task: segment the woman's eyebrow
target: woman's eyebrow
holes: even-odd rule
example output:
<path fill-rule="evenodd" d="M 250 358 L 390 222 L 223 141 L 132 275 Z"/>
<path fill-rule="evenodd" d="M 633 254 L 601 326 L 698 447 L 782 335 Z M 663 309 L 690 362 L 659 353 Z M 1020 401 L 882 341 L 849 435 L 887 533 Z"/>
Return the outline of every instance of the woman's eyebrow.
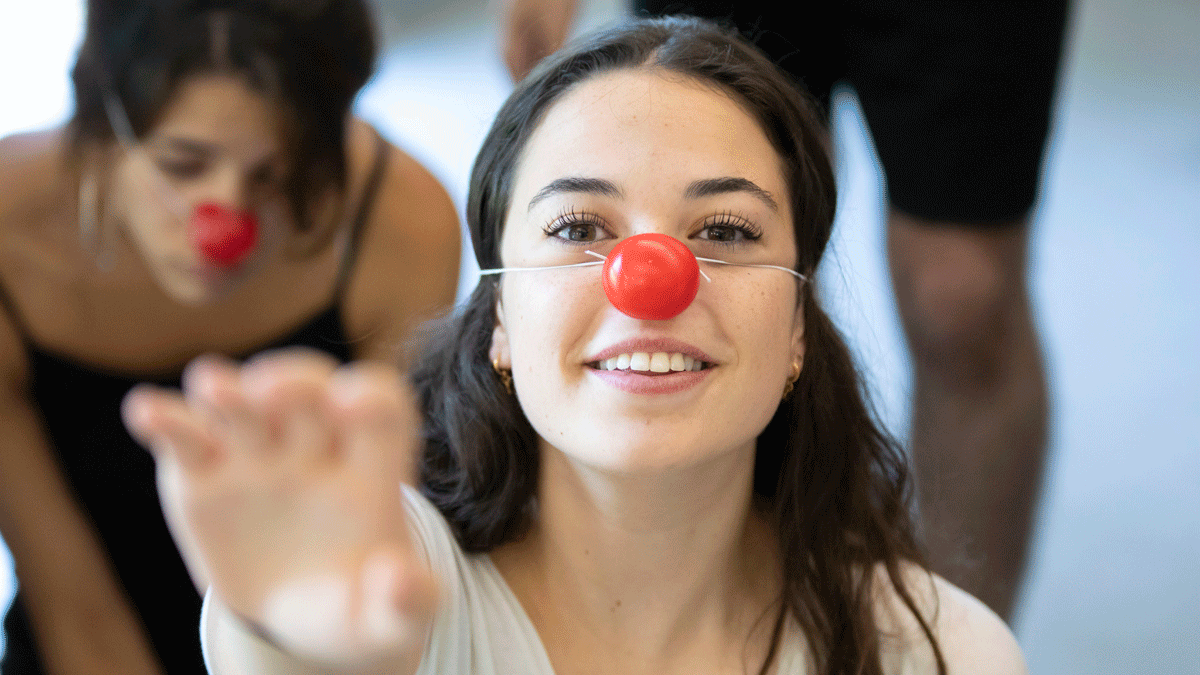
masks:
<path fill-rule="evenodd" d="M 160 147 L 171 151 L 211 158 L 222 154 L 223 149 L 220 145 L 190 138 L 174 136 L 168 136 L 155 142 Z M 273 148 L 255 159 L 251 166 L 262 167 L 286 160 L 279 150 Z"/>
<path fill-rule="evenodd" d="M 205 155 L 210 155 L 218 153 L 218 147 L 213 144 L 188 138 L 169 136 L 160 141 L 161 145 L 165 146 L 173 150 Z"/>
<path fill-rule="evenodd" d="M 535 194 L 528 204 L 527 210 L 531 210 L 537 203 L 554 194 L 567 193 L 582 193 L 617 198 L 623 197 L 622 191 L 612 182 L 604 179 L 580 177 L 567 177 L 554 180 Z"/>
<path fill-rule="evenodd" d="M 738 177 L 721 177 L 694 181 L 686 189 L 684 195 L 686 199 L 693 199 L 734 192 L 745 192 L 760 200 L 772 210 L 777 212 L 779 207 L 770 192 L 765 190 L 750 180 Z"/>

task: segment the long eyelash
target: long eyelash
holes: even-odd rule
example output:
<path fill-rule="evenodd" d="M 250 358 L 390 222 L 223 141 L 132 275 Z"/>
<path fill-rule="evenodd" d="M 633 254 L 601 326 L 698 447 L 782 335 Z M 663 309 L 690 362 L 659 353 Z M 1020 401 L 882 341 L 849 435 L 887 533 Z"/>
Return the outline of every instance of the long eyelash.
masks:
<path fill-rule="evenodd" d="M 714 226 L 724 226 L 733 228 L 742 233 L 746 240 L 755 241 L 762 237 L 762 228 L 743 216 L 730 211 L 725 211 L 706 218 L 701 224 L 701 229 Z"/>
<path fill-rule="evenodd" d="M 547 236 L 553 236 L 564 229 L 573 225 L 582 224 L 592 225 L 599 228 L 603 228 L 605 224 L 602 218 L 597 213 L 589 211 L 579 211 L 572 207 L 566 207 L 550 222 L 544 226 L 543 231 Z"/>

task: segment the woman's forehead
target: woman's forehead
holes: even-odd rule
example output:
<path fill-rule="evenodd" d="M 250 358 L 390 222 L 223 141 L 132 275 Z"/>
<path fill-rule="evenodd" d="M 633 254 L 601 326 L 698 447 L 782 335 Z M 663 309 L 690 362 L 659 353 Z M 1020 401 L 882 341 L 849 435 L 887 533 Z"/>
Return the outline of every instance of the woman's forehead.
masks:
<path fill-rule="evenodd" d="M 177 88 L 150 136 L 160 140 L 179 138 L 204 141 L 234 148 L 249 154 L 266 154 L 279 150 L 284 140 L 286 121 L 283 111 L 272 101 L 239 79 L 231 76 L 214 75 L 189 78 Z"/>
<path fill-rule="evenodd" d="M 514 198 L 563 176 L 588 176 L 621 182 L 622 177 L 637 179 L 652 175 L 664 183 L 688 184 L 698 178 L 739 175 L 782 195 L 785 188 L 782 161 L 756 120 L 734 98 L 712 85 L 673 73 L 642 69 L 614 71 L 593 77 L 564 94 L 548 111 L 529 141 L 517 166 Z"/>

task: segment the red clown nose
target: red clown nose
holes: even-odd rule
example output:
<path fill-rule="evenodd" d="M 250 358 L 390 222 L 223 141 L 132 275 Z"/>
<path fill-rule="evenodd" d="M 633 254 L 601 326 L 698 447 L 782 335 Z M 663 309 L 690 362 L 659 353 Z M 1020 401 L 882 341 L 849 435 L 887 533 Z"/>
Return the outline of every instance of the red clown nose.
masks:
<path fill-rule="evenodd" d="M 232 266 L 244 259 L 253 249 L 257 241 L 258 227 L 256 216 L 253 211 L 236 211 L 215 203 L 201 203 L 194 211 L 189 233 L 192 244 L 208 262 L 223 266 Z"/>
<path fill-rule="evenodd" d="M 688 307 L 697 294 L 699 282 L 699 268 L 696 258 L 684 244 L 672 237 L 655 232 L 630 236 L 617 244 L 607 257 L 603 267 L 602 284 L 610 303 L 622 312 L 636 319 L 649 320 L 665 320 L 675 317 Z"/>

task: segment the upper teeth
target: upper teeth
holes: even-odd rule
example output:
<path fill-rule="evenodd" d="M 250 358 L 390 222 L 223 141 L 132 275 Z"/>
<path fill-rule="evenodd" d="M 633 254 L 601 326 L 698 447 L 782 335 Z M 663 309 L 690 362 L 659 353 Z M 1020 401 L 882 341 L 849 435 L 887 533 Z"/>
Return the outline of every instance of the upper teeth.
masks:
<path fill-rule="evenodd" d="M 625 370 L 659 372 L 702 370 L 704 362 L 682 353 L 653 352 L 655 353 L 640 352 L 623 354 L 597 362 L 598 369 L 608 370 Z"/>

